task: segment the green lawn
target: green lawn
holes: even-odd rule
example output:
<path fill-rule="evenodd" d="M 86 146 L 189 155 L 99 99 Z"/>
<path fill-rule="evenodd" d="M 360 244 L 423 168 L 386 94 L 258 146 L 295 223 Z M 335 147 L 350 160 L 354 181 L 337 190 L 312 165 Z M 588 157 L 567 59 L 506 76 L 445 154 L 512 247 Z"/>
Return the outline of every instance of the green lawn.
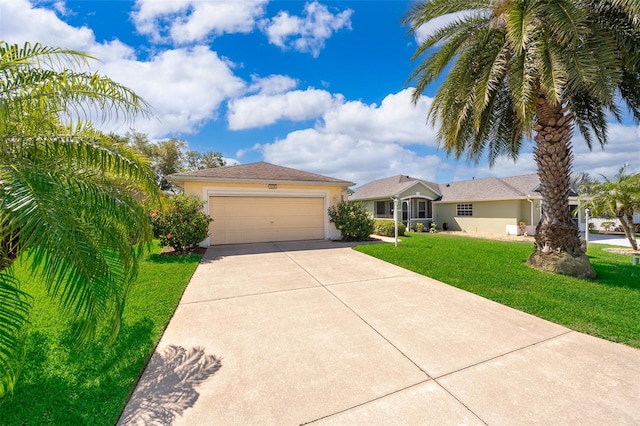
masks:
<path fill-rule="evenodd" d="M 397 248 L 392 244 L 359 245 L 356 250 L 384 260 L 517 309 L 582 332 L 640 348 L 640 267 L 632 265 L 630 256 L 603 251 L 606 246 L 591 243 L 587 254 L 598 275 L 597 281 L 582 280 L 543 272 L 528 267 L 525 262 L 533 249 L 532 243 L 488 240 L 442 234 L 412 234 L 402 238 Z"/>
<path fill-rule="evenodd" d="M 58 307 L 48 299 L 41 283 L 30 280 L 19 264 L 16 272 L 23 280 L 23 288 L 35 298 L 35 305 L 31 317 L 32 329 L 28 339 L 28 348 L 25 365 L 13 396 L 0 403 L 0 425 L 113 425 L 117 420 L 146 363 L 173 313 L 182 294 L 200 259 L 201 255 L 177 256 L 158 256 L 159 247 L 154 247 L 150 256 L 141 264 L 138 278 L 129 295 L 123 319 L 123 326 L 115 343 L 109 347 L 106 337 L 86 349 L 75 348 L 71 341 L 67 324 L 60 320 Z"/>

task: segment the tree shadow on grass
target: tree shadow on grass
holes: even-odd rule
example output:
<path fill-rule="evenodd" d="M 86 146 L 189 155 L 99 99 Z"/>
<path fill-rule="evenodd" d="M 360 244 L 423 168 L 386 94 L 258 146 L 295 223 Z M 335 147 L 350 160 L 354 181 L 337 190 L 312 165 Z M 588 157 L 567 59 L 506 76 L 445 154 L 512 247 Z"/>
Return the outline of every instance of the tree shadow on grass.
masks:
<path fill-rule="evenodd" d="M 172 255 L 170 256 L 158 254 L 152 254 L 146 259 L 150 262 L 157 264 L 172 264 L 193 263 L 197 260 L 198 261 L 202 258 L 202 254 L 194 254 Z"/>
<path fill-rule="evenodd" d="M 171 425 L 177 416 L 182 415 L 187 409 L 193 407 L 200 394 L 195 390 L 195 386 L 199 385 L 217 372 L 221 367 L 221 360 L 213 355 L 206 355 L 203 347 L 196 347 L 188 349 L 178 346 L 170 345 L 161 352 L 154 353 L 137 387 L 119 420 L 118 425 Z"/>
<path fill-rule="evenodd" d="M 604 259 L 598 259 L 597 262 L 591 262 L 597 274 L 597 282 L 601 284 L 613 287 L 619 287 L 628 288 L 633 290 L 640 291 L 640 267 L 631 264 L 631 259 L 629 256 L 629 264 L 622 264 Z"/>
<path fill-rule="evenodd" d="M 597 275 L 597 283 L 611 287 L 627 288 L 632 290 L 640 291 L 640 267 L 632 264 L 632 257 L 627 254 L 618 253 L 612 250 L 606 248 L 588 253 L 589 260 Z"/>

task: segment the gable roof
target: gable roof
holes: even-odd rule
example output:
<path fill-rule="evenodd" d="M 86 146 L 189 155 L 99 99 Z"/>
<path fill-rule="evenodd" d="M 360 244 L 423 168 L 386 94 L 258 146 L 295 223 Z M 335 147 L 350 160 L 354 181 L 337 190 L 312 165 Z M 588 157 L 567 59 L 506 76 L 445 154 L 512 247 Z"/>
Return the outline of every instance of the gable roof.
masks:
<path fill-rule="evenodd" d="M 434 183 L 404 175 L 397 175 L 391 177 L 375 180 L 359 187 L 354 189 L 354 193 L 349 198 L 353 200 L 381 199 L 384 198 L 396 197 L 408 189 L 417 184 L 421 184 L 440 196 L 441 194 L 438 189 L 438 185 Z"/>
<path fill-rule="evenodd" d="M 447 184 L 440 184 L 439 188 L 442 194 L 442 199 L 438 202 L 454 202 L 469 201 L 492 200 L 540 197 L 538 188 L 540 184 L 539 178 L 537 174 L 524 175 L 502 178 L 491 177 L 451 183 Z"/>
<path fill-rule="evenodd" d="M 198 181 L 210 181 L 227 182 L 231 181 L 244 182 L 287 182 L 304 183 L 326 185 L 339 185 L 347 187 L 355 184 L 354 183 L 330 177 L 276 165 L 264 162 L 257 162 L 253 163 L 241 164 L 212 168 L 168 175 L 168 179 L 173 182 Z"/>

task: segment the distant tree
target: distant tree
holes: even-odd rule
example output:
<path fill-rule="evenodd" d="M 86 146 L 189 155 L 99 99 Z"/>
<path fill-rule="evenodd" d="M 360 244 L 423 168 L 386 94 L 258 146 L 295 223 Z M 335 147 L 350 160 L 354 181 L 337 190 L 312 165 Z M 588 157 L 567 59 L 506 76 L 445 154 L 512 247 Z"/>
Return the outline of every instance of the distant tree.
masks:
<path fill-rule="evenodd" d="M 173 138 L 156 142 L 151 142 L 146 134 L 134 132 L 128 132 L 123 136 L 112 134 L 110 136 L 113 140 L 130 145 L 139 152 L 150 159 L 159 186 L 163 191 L 174 190 L 173 184 L 166 179 L 167 175 L 183 172 L 224 166 L 226 163 L 220 152 L 209 151 L 204 153 L 201 153 L 195 150 L 189 150 L 187 142 L 183 140 Z"/>
<path fill-rule="evenodd" d="M 204 153 L 200 153 L 197 151 L 189 151 L 186 156 L 187 170 L 199 170 L 212 168 L 221 167 L 226 165 L 226 161 L 222 158 L 222 154 L 218 152 L 209 151 Z"/>
<path fill-rule="evenodd" d="M 570 186 L 572 191 L 576 194 L 585 194 L 593 192 L 592 187 L 595 184 L 599 183 L 599 181 L 596 177 L 592 176 L 587 172 L 581 172 L 576 174 L 572 174 L 570 180 Z"/>
<path fill-rule="evenodd" d="M 159 185 L 162 190 L 168 190 L 173 188 L 173 184 L 166 179 L 168 175 L 185 171 L 185 158 L 187 154 L 188 148 L 186 141 L 173 138 L 158 142 L 158 153 L 155 167 L 159 180 Z"/>
<path fill-rule="evenodd" d="M 623 165 L 615 176 L 615 180 L 610 180 L 603 175 L 604 182 L 591 185 L 593 192 L 585 195 L 587 200 L 582 206 L 583 209 L 589 208 L 594 216 L 609 215 L 618 219 L 623 230 L 626 236 L 634 250 L 638 249 L 633 221 L 634 212 L 640 212 L 640 173 L 632 173 L 628 172 L 628 165 Z"/>

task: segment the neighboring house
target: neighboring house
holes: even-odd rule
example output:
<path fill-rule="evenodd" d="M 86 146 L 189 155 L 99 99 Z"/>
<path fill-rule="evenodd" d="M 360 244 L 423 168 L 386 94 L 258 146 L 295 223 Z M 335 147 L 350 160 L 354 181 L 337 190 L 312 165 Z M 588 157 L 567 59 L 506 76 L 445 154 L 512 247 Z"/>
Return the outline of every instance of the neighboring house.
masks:
<path fill-rule="evenodd" d="M 503 234 L 521 234 L 525 232 L 530 235 L 535 234 L 535 227 L 541 218 L 541 196 L 538 189 L 540 182 L 537 174 L 524 175 L 504 178 L 492 177 L 445 184 L 439 186 L 443 195 L 437 206 L 437 222 L 448 221 L 450 230 L 462 230 L 480 233 Z"/>
<path fill-rule="evenodd" d="M 202 245 L 211 245 L 317 239 L 327 239 L 340 238 L 340 232 L 329 221 L 327 211 L 330 206 L 348 197 L 347 189 L 355 183 L 334 178 L 262 162 L 220 167 L 170 175 L 168 179 L 189 194 L 197 195 L 205 202 L 204 211 L 214 219 L 210 226 L 210 236 Z"/>
<path fill-rule="evenodd" d="M 442 195 L 439 190 L 437 184 L 405 175 L 399 175 L 373 181 L 355 189 L 348 199 L 362 202 L 373 215 L 374 219 L 393 219 L 394 199 L 398 199 L 398 205 L 399 213 L 398 220 L 409 226 L 413 226 L 419 223 L 423 223 L 427 229 L 434 218 L 434 201 L 440 199 Z"/>
<path fill-rule="evenodd" d="M 397 219 L 411 227 L 417 222 L 434 221 L 442 230 L 444 222 L 449 230 L 491 234 L 535 234 L 535 227 L 541 218 L 541 196 L 539 192 L 540 183 L 537 174 L 524 175 L 504 178 L 492 177 L 445 184 L 438 184 L 407 176 L 396 176 L 375 181 L 354 189 L 354 194 L 349 199 L 362 201 L 377 219 L 393 219 L 393 213 L 382 210 L 383 203 L 389 203 L 393 206 L 393 198 L 398 198 L 403 212 Z M 577 199 L 573 193 L 570 198 L 570 207 L 573 212 L 578 206 Z M 426 215 L 422 215 L 420 208 L 416 209 L 424 199 L 426 203 Z M 584 221 L 581 212 L 576 219 L 584 229 Z"/>

